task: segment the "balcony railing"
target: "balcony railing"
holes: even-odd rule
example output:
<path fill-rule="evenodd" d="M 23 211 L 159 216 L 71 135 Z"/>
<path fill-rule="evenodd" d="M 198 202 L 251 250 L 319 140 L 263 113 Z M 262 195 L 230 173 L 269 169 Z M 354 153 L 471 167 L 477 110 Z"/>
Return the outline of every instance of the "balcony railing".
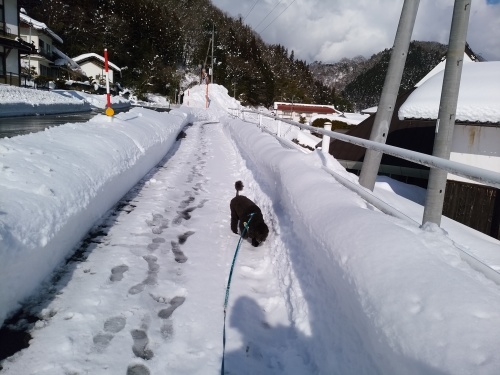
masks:
<path fill-rule="evenodd" d="M 4 75 L 0 74 L 0 83 L 15 86 L 20 86 L 21 82 L 20 75 L 17 73 L 10 72 L 6 72 L 6 74 Z"/>

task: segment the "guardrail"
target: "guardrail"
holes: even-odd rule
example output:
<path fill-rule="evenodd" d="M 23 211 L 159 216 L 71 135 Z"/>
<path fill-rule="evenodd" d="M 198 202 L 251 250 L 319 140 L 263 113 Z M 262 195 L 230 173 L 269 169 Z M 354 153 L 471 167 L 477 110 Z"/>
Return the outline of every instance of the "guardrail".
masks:
<path fill-rule="evenodd" d="M 454 174 L 494 187 L 500 188 L 500 173 L 495 172 L 440 158 L 372 141 L 302 124 L 289 120 L 280 118 L 260 112 L 250 110 L 230 108 L 232 115 L 246 121 L 245 113 L 253 114 L 258 126 L 263 128 L 263 117 L 270 118 L 277 123 L 275 127 L 276 131 L 275 137 L 280 139 L 282 135 L 282 122 L 294 126 L 321 134 L 336 139 L 374 150 L 430 167 L 442 169 Z M 381 211 L 392 216 L 400 218 L 413 225 L 421 226 L 420 224 L 374 196 L 369 190 L 349 181 L 328 168 L 322 168 L 331 175 L 341 184 L 358 194 Z M 500 273 L 467 252 L 459 246 L 455 245 L 462 260 L 469 264 L 469 266 L 500 286 Z M 324 139 L 323 144 L 329 144 L 329 140 Z M 323 149 L 324 154 L 329 152 Z"/>
<path fill-rule="evenodd" d="M 438 168 L 459 176 L 493 187 L 500 188 L 500 173 L 496 172 L 437 157 L 376 142 L 332 131 L 314 127 L 285 119 L 281 119 L 274 116 L 251 110 L 237 110 L 240 114 L 235 115 L 245 121 L 244 113 L 252 113 L 258 115 L 259 126 L 262 126 L 262 117 L 266 117 L 271 118 L 275 121 L 283 122 L 294 126 L 321 134 L 346 142 L 377 151 L 410 161 L 415 163 L 433 168 Z M 279 129 L 277 135 L 281 136 Z M 277 128 L 280 129 L 280 124 Z"/>

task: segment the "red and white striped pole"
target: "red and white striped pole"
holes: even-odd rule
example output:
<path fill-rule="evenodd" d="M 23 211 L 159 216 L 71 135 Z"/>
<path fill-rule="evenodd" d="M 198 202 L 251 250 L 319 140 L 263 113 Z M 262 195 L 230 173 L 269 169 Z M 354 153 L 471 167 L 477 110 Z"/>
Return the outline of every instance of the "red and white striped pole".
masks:
<path fill-rule="evenodd" d="M 107 102 L 107 107 L 105 112 L 107 116 L 112 116 L 114 115 L 114 111 L 111 107 L 110 91 L 109 82 L 108 58 L 108 54 L 107 49 L 104 49 L 104 56 L 105 68 L 106 82 Z"/>

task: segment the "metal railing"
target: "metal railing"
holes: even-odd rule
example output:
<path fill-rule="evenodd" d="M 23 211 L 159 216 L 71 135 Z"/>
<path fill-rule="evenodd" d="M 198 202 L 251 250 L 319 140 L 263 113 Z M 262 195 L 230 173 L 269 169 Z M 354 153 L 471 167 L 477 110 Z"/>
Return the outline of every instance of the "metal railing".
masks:
<path fill-rule="evenodd" d="M 318 128 L 298 123 L 290 120 L 278 118 L 264 113 L 251 110 L 238 110 L 241 115 L 236 116 L 244 120 L 244 113 L 252 113 L 258 115 L 259 126 L 262 122 L 262 117 L 272 118 L 276 121 L 282 122 L 317 133 L 322 134 L 341 141 L 353 144 L 369 149 L 377 151 L 432 168 L 436 168 L 441 169 L 453 174 L 493 187 L 500 188 L 500 173 L 476 167 L 446 159 L 442 159 L 434 156 L 375 142 L 368 140 Z"/>
<path fill-rule="evenodd" d="M 491 186 L 500 188 L 500 173 L 495 172 L 440 158 L 376 142 L 298 123 L 290 120 L 278 118 L 258 111 L 230 108 L 231 115 L 246 121 L 245 113 L 257 115 L 253 117 L 259 127 L 263 128 L 263 117 L 269 118 L 278 123 L 275 127 L 276 131 L 273 135 L 278 139 L 282 139 L 281 122 L 285 123 L 339 140 L 388 154 L 423 165 L 436 168 L 440 168 L 454 174 Z M 356 193 L 384 213 L 400 218 L 413 225 L 419 226 L 420 224 L 376 197 L 367 189 L 346 179 L 339 174 L 323 166 L 323 169 L 343 185 Z M 500 286 L 500 273 L 495 270 L 463 249 L 459 245 L 454 244 L 462 260 L 469 264 L 471 268 L 481 273 Z M 289 140 L 283 145 L 291 147 Z M 272 132 L 267 129 L 268 134 Z M 328 153 L 327 149 L 322 151 Z"/>

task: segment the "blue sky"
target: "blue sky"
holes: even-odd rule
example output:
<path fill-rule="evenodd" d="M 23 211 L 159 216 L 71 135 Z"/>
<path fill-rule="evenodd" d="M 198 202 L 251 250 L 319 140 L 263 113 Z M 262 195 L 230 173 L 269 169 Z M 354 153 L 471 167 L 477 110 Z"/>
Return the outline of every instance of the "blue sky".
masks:
<path fill-rule="evenodd" d="M 344 57 L 351 58 L 359 55 L 368 57 L 385 49 L 392 47 L 404 0 L 239 0 L 212 0 L 212 3 L 233 17 L 241 17 L 244 23 L 252 27 L 267 43 L 284 45 L 289 51 L 294 50 L 295 57 L 308 62 L 321 61 L 326 63 L 337 61 Z M 485 0 L 483 1 L 472 1 L 467 40 L 473 51 L 492 61 L 500 61 L 500 0 Z M 454 4 L 454 0 L 421 0 L 414 29 L 411 39 L 423 41 L 436 41 L 444 44 L 448 43 Z"/>

